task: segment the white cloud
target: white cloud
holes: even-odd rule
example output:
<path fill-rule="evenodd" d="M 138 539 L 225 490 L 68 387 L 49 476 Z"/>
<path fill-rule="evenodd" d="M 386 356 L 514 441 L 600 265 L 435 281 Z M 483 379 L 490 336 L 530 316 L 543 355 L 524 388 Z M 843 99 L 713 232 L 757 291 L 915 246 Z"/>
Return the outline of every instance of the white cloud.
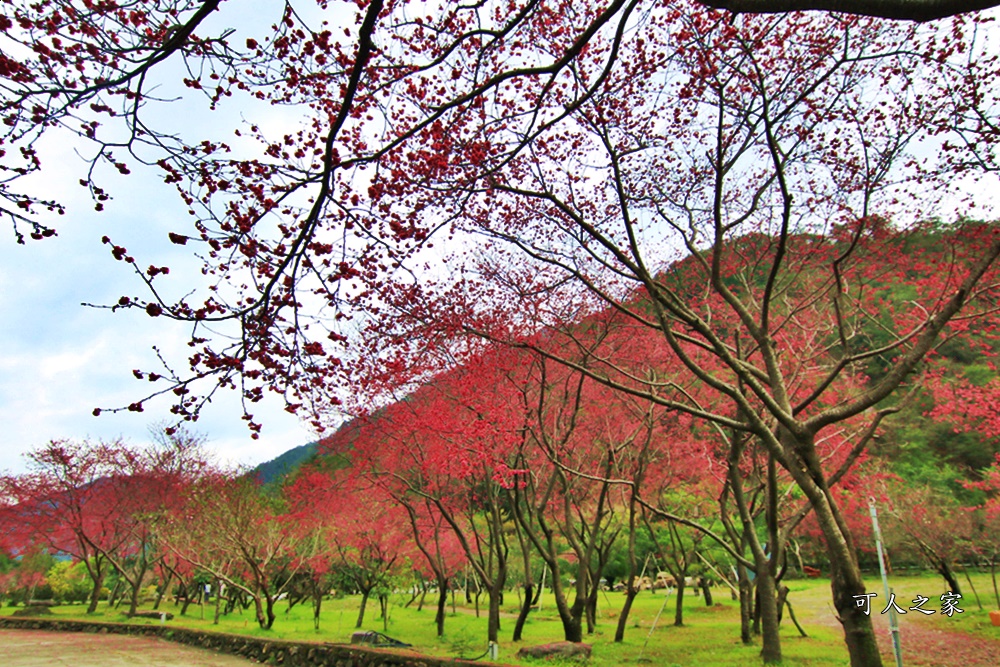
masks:
<path fill-rule="evenodd" d="M 125 406 L 144 397 L 152 385 L 133 379 L 132 369 L 156 370 L 159 363 L 151 348 L 156 345 L 168 359 L 182 366 L 187 358 L 189 327 L 158 318 L 154 320 L 141 312 L 86 308 L 81 303 L 111 304 L 123 295 L 141 295 L 143 288 L 127 264 L 114 261 L 100 237 L 106 233 L 146 264 L 169 265 L 172 270 L 163 283 L 168 292 L 186 290 L 201 277 L 197 260 L 167 243 L 167 233 L 190 223 L 174 194 L 152 175 L 138 173 L 114 183 L 115 197 L 104 214 L 94 213 L 91 203 L 66 184 L 73 175 L 69 170 L 56 170 L 50 183 L 70 195 L 71 212 L 58 221 L 58 237 L 16 246 L 10 237 L 0 242 L 0 424 L 0 471 L 24 471 L 23 453 L 52 439 L 73 438 L 148 440 L 149 425 L 169 419 L 169 398 L 151 402 L 143 413 L 124 412 L 93 417 L 93 409 Z M 268 395 L 253 414 L 265 426 L 259 441 L 251 441 L 236 395 L 220 395 L 193 428 L 205 434 L 222 462 L 256 464 L 313 439 L 311 430 L 283 410 L 279 397 Z"/>

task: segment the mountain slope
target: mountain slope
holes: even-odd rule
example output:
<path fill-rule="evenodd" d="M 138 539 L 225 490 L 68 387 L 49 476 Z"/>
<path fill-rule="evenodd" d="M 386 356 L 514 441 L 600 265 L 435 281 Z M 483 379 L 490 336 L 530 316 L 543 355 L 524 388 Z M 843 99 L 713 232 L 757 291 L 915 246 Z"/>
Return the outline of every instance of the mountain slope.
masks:
<path fill-rule="evenodd" d="M 290 449 L 272 460 L 262 463 L 254 468 L 252 472 L 258 477 L 262 484 L 268 484 L 294 473 L 305 461 L 314 456 L 318 443 L 313 442 Z"/>

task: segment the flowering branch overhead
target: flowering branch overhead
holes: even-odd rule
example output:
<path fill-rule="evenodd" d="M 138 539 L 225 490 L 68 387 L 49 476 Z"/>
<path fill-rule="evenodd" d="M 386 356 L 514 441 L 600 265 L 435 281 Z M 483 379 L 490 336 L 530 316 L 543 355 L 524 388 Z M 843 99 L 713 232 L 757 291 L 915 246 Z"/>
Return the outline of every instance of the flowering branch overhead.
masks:
<path fill-rule="evenodd" d="M 997 0 L 700 0 L 705 6 L 729 11 L 735 14 L 760 14 L 781 13 L 797 11 L 824 11 L 882 18 L 923 22 L 937 20 L 963 13 L 980 11 L 998 6 Z"/>

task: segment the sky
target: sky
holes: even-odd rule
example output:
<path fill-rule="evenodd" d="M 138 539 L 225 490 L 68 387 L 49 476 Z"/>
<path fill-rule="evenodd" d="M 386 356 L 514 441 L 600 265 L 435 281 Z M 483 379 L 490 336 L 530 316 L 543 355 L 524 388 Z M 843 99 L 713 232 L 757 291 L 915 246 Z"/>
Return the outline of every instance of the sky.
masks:
<path fill-rule="evenodd" d="M 182 250 L 166 241 L 168 232 L 190 230 L 186 208 L 156 173 L 136 168 L 131 176 L 106 173 L 101 182 L 115 197 L 100 214 L 78 182 L 87 167 L 67 138 L 51 135 L 40 145 L 44 170 L 29 183 L 35 193 L 66 203 L 68 214 L 53 221 L 59 236 L 18 246 L 8 221 L 0 221 L 0 474 L 26 470 L 23 454 L 54 439 L 124 439 L 139 444 L 150 440 L 149 429 L 169 418 L 170 399 L 149 402 L 142 413 L 108 411 L 146 397 L 150 384 L 134 379 L 132 369 L 159 370 L 154 344 L 180 368 L 184 368 L 189 331 L 162 318 L 152 319 L 139 310 L 112 311 L 85 306 L 81 303 L 112 304 L 122 295 L 144 295 L 142 286 L 125 263 L 114 261 L 101 239 L 106 234 L 136 257 L 139 265 L 171 266 L 171 276 L 157 280 L 180 290 L 201 267 Z M 196 427 L 223 464 L 255 465 L 317 438 L 310 428 L 288 413 L 279 397 L 268 395 L 254 410 L 255 421 L 264 424 L 259 441 L 250 439 L 236 395 L 228 391 L 207 407 Z M 263 0 L 241 0 L 232 39 L 240 42 L 254 35 L 254 26 L 266 27 L 280 17 L 282 4 Z M 202 113 L 175 104 L 157 120 L 197 131 L 200 123 L 219 123 L 228 128 L 239 126 L 242 109 L 228 109 L 228 115 Z M 275 133 L 298 128 L 294 110 L 255 109 L 252 120 Z M 218 21 L 234 21 L 231 2 L 210 18 L 206 33 L 223 26 Z M 995 205 L 996 177 L 989 184 L 956 188 L 979 194 L 994 190 L 994 196 L 984 198 Z M 180 72 L 166 69 L 164 81 L 178 82 Z M 183 93 L 184 89 L 165 90 L 164 96 Z M 94 408 L 103 408 L 101 416 L 93 417 Z M 336 14 L 323 14 L 336 23 Z"/>
<path fill-rule="evenodd" d="M 170 399 L 149 402 L 142 413 L 106 411 L 144 398 L 151 385 L 133 378 L 132 369 L 159 370 L 154 344 L 182 370 L 187 357 L 189 329 L 136 310 L 112 311 L 87 307 L 81 303 L 112 304 L 122 295 L 144 296 L 143 287 L 125 263 L 115 261 L 101 239 L 105 234 L 134 254 L 139 266 L 170 266 L 172 275 L 159 279 L 181 291 L 186 288 L 181 276 L 197 275 L 200 265 L 168 241 L 167 232 L 190 230 L 190 219 L 172 187 L 164 184 L 157 170 L 134 169 L 130 176 L 104 173 L 101 183 L 114 197 L 99 214 L 78 180 L 86 175 L 86 164 L 74 151 L 86 148 L 68 137 L 52 134 L 41 143 L 42 174 L 33 176 L 27 187 L 36 194 L 59 200 L 67 206 L 66 216 L 42 215 L 40 220 L 54 224 L 59 236 L 18 246 L 9 220 L 0 221 L 0 425 L 0 473 L 21 473 L 27 469 L 23 454 L 54 439 L 125 439 L 138 445 L 150 441 L 150 428 L 169 419 Z M 258 441 L 252 440 L 241 415 L 243 411 L 234 392 L 224 392 L 204 413 L 192 430 L 203 435 L 221 464 L 255 465 L 317 438 L 310 428 L 288 413 L 279 397 L 268 396 L 252 411 L 256 421 L 264 425 Z M 261 0 L 242 1 L 235 40 L 252 34 L 252 24 L 264 30 L 281 15 L 282 5 Z M 237 108 L 214 116 L 175 103 L 157 120 L 183 124 L 185 131 L 209 121 L 235 128 L 241 121 Z M 295 119 L 269 109 L 254 120 L 277 131 Z M 205 34 L 233 21 L 233 11 L 212 15 Z M 163 79 L 179 82 L 181 72 L 167 70 Z M 106 410 L 97 418 L 92 413 L 97 407 Z"/>
<path fill-rule="evenodd" d="M 142 295 L 141 285 L 125 263 L 114 261 L 100 238 L 106 234 L 135 254 L 141 266 L 168 264 L 173 271 L 198 269 L 168 256 L 167 232 L 181 225 L 177 220 L 183 216 L 170 192 L 141 176 L 113 184 L 114 199 L 105 213 L 97 214 L 82 188 L 58 193 L 70 209 L 58 223 L 58 237 L 18 246 L 8 224 L 0 237 L 0 425 L 0 471 L 21 472 L 26 468 L 22 454 L 53 439 L 113 439 L 121 437 L 138 444 L 149 440 L 149 427 L 169 417 L 170 400 L 152 401 L 144 412 L 92 415 L 94 408 L 118 408 L 144 397 L 150 385 L 133 378 L 132 369 L 157 370 L 158 362 L 152 346 L 157 345 L 169 358 L 182 363 L 186 357 L 187 329 L 163 318 L 154 319 L 139 310 L 112 311 L 83 306 L 82 303 L 113 304 L 121 295 Z M 283 409 L 282 401 L 269 397 L 254 415 L 265 426 L 258 441 L 250 440 L 236 396 L 228 392 L 208 408 L 193 430 L 207 436 L 209 448 L 226 464 L 257 464 L 314 439 L 314 433 Z M 52 179 L 61 184 L 69 179 Z"/>

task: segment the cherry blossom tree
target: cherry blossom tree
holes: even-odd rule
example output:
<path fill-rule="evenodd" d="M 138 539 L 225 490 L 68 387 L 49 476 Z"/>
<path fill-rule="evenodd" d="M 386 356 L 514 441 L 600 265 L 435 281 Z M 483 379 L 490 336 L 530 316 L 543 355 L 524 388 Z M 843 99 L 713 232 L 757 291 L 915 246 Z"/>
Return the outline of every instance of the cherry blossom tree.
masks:
<path fill-rule="evenodd" d="M 888 0 L 871 1 L 867 0 L 705 0 L 704 5 L 727 10 L 734 13 L 771 13 L 797 11 L 825 11 L 846 13 L 877 17 L 918 21 L 930 21 L 960 13 L 976 11 L 996 6 L 991 0 Z"/>
<path fill-rule="evenodd" d="M 4 34 L 0 199 L 18 241 L 55 235 L 64 204 L 30 186 L 31 177 L 50 168 L 43 137 L 74 138 L 84 159 L 79 180 L 100 211 L 111 199 L 111 177 L 150 167 L 175 189 L 191 216 L 163 241 L 204 262 L 203 274 L 175 290 L 177 271 L 144 261 L 113 239 L 104 237 L 111 255 L 133 273 L 136 287 L 106 306 L 190 323 L 192 352 L 186 360 L 169 359 L 136 375 L 154 383 L 128 406 L 96 408 L 140 411 L 155 396 L 172 397 L 177 418 L 191 420 L 219 387 L 238 387 L 251 433 L 260 431 L 252 409 L 268 389 L 282 392 L 289 408 L 322 425 L 327 405 L 340 397 L 333 389 L 354 354 L 342 346 L 359 297 L 378 287 L 450 214 L 430 223 L 368 207 L 366 201 L 402 193 L 392 180 L 490 172 L 495 162 L 524 151 L 544 131 L 583 111 L 599 90 L 590 84 L 632 67 L 660 73 L 685 52 L 661 53 L 649 61 L 622 57 L 634 42 L 642 51 L 660 39 L 654 36 L 681 11 L 695 21 L 728 22 L 730 14 L 688 3 L 664 16 L 658 7 L 637 1 L 484 3 L 415 8 L 403 0 L 378 0 L 368 3 L 288 2 L 256 21 L 219 0 L 95 2 L 21 0 L 5 4 L 0 19 Z M 930 0 L 807 2 L 717 1 L 736 15 L 814 9 L 921 20 L 975 10 L 994 4 Z M 976 158 L 956 154 L 956 161 L 990 167 L 996 131 L 990 116 L 968 107 L 968 99 L 992 104 L 992 93 L 975 82 L 990 81 L 988 60 L 969 61 L 978 71 L 950 90 L 943 106 L 961 117 L 951 124 L 963 140 L 950 145 L 973 147 Z M 456 144 L 447 134 L 476 126 L 489 99 L 507 106 L 508 119 L 534 119 L 526 132 L 469 135 Z M 175 125 L 165 121 L 175 100 L 187 105 L 184 117 L 242 117 L 246 122 Z M 854 23 L 819 15 L 803 20 L 804 32 L 823 33 L 832 22 L 837 35 L 855 36 Z M 267 122 L 276 107 L 294 109 L 302 121 L 294 130 Z M 562 112 L 550 116 L 553 92 L 563 89 Z M 953 47 L 943 44 L 920 53 L 943 58 Z M 390 157 L 398 150 L 416 159 L 407 166 Z M 959 27 L 953 32 L 960 41 L 976 31 Z"/>
<path fill-rule="evenodd" d="M 625 447 L 613 422 L 613 406 L 604 401 L 587 377 L 537 359 L 533 364 L 529 358 L 524 361 L 529 373 L 518 384 L 527 414 L 525 439 L 514 461 L 517 469 L 526 471 L 512 486 L 515 518 L 552 574 L 552 592 L 567 641 L 582 642 L 583 622 L 586 613 L 588 634 L 594 631 L 594 611 L 601 572 L 620 529 L 612 519 L 614 515 L 611 478 L 616 450 Z M 572 554 L 577 569 L 571 592 L 564 589 L 562 559 Z"/>
<path fill-rule="evenodd" d="M 510 490 L 516 483 L 515 454 L 524 437 L 524 414 L 518 409 L 520 397 L 503 375 L 516 372 L 518 355 L 502 348 L 483 351 L 465 364 L 440 375 L 407 398 L 372 413 L 351 445 L 355 453 L 355 465 L 399 502 L 415 506 L 427 502 L 453 533 L 472 571 L 489 593 L 488 641 L 496 642 L 499 638 L 501 597 L 506 585 L 510 552 L 507 521 L 510 508 Z"/>
<path fill-rule="evenodd" d="M 1000 454 L 998 454 L 994 463 L 985 471 L 981 480 L 970 482 L 969 487 L 986 493 L 986 499 L 981 506 L 974 508 L 978 516 L 974 517 L 975 532 L 972 546 L 973 550 L 990 563 L 993 588 L 998 607 L 1000 607 L 1000 587 L 998 587 L 996 570 L 1000 554 L 1000 541 L 997 537 L 1000 526 Z"/>
<path fill-rule="evenodd" d="M 961 595 L 962 589 L 954 569 L 955 563 L 962 561 L 971 554 L 971 543 L 974 523 L 972 513 L 960 507 L 958 503 L 939 492 L 935 492 L 927 488 L 895 488 L 890 500 L 891 504 L 890 515 L 893 519 L 889 524 L 898 545 L 908 547 L 919 554 L 919 558 L 940 575 L 950 591 Z"/>
<path fill-rule="evenodd" d="M 907 155 L 916 140 L 937 141 L 955 128 L 958 60 L 979 62 L 981 43 L 956 22 L 953 35 L 842 17 L 823 22 L 813 17 L 746 18 L 737 23 L 679 9 L 643 15 L 647 39 L 629 43 L 610 30 L 596 38 L 570 71 L 550 73 L 539 96 L 528 100 L 520 89 L 484 100 L 479 120 L 452 113 L 436 135 L 438 151 L 454 157 L 427 170 L 429 156 L 400 150 L 384 158 L 394 168 L 375 180 L 373 210 L 394 221 L 450 219 L 453 230 L 491 239 L 490 253 L 475 257 L 463 276 L 400 280 L 393 299 L 404 354 L 442 328 L 527 345 L 607 385 L 753 437 L 805 494 L 822 530 L 832 562 L 834 601 L 855 666 L 880 663 L 870 621 L 853 603 L 864 587 L 853 541 L 831 489 L 840 468 L 824 460 L 818 444 L 852 419 L 862 420 L 862 434 L 875 427 L 898 388 L 918 381 L 922 362 L 940 339 L 966 325 L 954 316 L 976 317 L 995 300 L 995 261 L 1000 251 L 994 226 L 967 221 L 952 227 L 891 223 L 876 212 L 916 216 L 903 205 L 913 187 L 945 186 L 938 178 L 967 166 L 953 151 L 932 162 Z M 605 308 L 659 334 L 677 362 L 721 399 L 701 405 L 659 367 L 655 382 L 643 365 L 628 367 L 609 354 L 600 368 L 568 358 L 559 348 L 585 315 Z M 919 77 L 939 106 L 917 103 L 910 74 Z M 489 144 L 482 169 L 465 152 L 475 141 Z M 544 330 L 548 341 L 525 342 L 525 328 Z M 916 298 L 899 305 L 891 294 L 904 285 Z M 858 380 L 875 360 L 882 367 L 866 383 Z M 669 37 L 652 29 L 670 25 Z M 611 62 L 635 64 L 616 71 Z M 877 86 L 885 97 L 867 95 Z"/>
<path fill-rule="evenodd" d="M 438 593 L 438 598 L 435 615 L 435 622 L 438 637 L 444 636 L 447 596 L 456 575 L 466 567 L 467 563 L 460 544 L 434 503 L 425 498 L 420 502 L 410 502 L 409 498 L 398 498 L 394 496 L 393 500 L 399 503 L 406 511 L 410 521 L 411 536 L 424 560 L 427 570 L 417 564 L 416 569 L 419 576 L 423 577 L 425 572 L 433 573 Z"/>
<path fill-rule="evenodd" d="M 148 575 L 165 555 L 160 533 L 172 510 L 180 506 L 185 493 L 205 471 L 208 464 L 202 448 L 203 440 L 199 437 L 183 431 L 163 438 L 159 446 L 145 449 L 121 447 L 112 452 L 112 473 L 101 481 L 117 501 L 120 527 L 127 532 L 125 539 L 116 549 L 103 552 L 108 561 L 125 581 L 131 590 L 128 614 L 133 615 L 136 611 L 141 591 Z"/>
<path fill-rule="evenodd" d="M 207 573 L 229 588 L 246 595 L 253 602 L 255 618 L 261 629 L 271 629 L 276 618 L 274 605 L 304 561 L 297 542 L 303 536 L 284 520 L 276 499 L 265 496 L 256 482 L 250 479 L 216 471 L 212 474 L 205 474 L 186 491 L 183 503 L 174 509 L 164 530 L 164 543 L 177 557 L 197 570 Z"/>
<path fill-rule="evenodd" d="M 324 553 L 329 560 L 329 567 L 340 586 L 358 592 L 362 596 L 356 626 L 362 628 L 369 598 L 375 593 L 383 604 L 395 577 L 406 568 L 415 555 L 409 541 L 412 536 L 406 510 L 360 476 L 344 473 L 329 476 L 318 472 L 310 472 L 299 477 L 288 491 L 292 507 L 292 523 L 301 525 L 304 521 L 318 532 L 317 552 Z"/>
<path fill-rule="evenodd" d="M 205 465 L 200 439 L 182 431 L 156 445 L 142 448 L 129 446 L 122 442 L 102 443 L 55 441 L 27 455 L 31 471 L 25 474 L 6 476 L 0 481 L 9 500 L 11 543 L 44 545 L 50 552 L 68 554 L 85 566 L 92 581 L 89 612 L 96 611 L 98 596 L 109 566 L 118 572 L 131 590 L 129 613 L 135 613 L 141 588 L 147 574 L 162 555 L 157 531 L 163 518 L 180 499 L 182 489 L 200 474 Z"/>
<path fill-rule="evenodd" d="M 121 552 L 130 539 L 127 514 L 121 511 L 121 498 L 107 481 L 118 470 L 112 463 L 120 443 L 102 443 L 53 441 L 27 455 L 30 470 L 26 474 L 0 478 L 6 496 L 12 500 L 13 533 L 21 545 L 41 544 L 52 553 L 64 553 L 85 564 L 92 584 L 88 613 L 96 611 L 109 565 L 108 555 Z"/>
<path fill-rule="evenodd" d="M 261 428 L 250 411 L 266 390 L 284 393 L 289 409 L 322 424 L 366 354 L 378 354 L 387 374 L 406 370 L 402 360 L 462 331 L 517 341 L 540 322 L 558 334 L 583 315 L 611 308 L 658 333 L 684 367 L 726 400 L 706 409 L 695 405 L 664 376 L 575 365 L 596 381 L 752 436 L 808 496 L 834 560 L 833 597 L 855 665 L 879 665 L 870 620 L 851 606 L 863 587 L 853 548 L 815 444 L 823 431 L 849 418 L 873 415 L 916 370 L 959 312 L 989 297 L 990 271 L 1000 248 L 987 224 L 937 232 L 936 271 L 921 275 L 905 261 L 907 251 L 926 257 L 907 233 L 924 213 L 906 205 L 971 175 L 996 173 L 996 59 L 989 53 L 989 16 L 976 14 L 929 26 L 829 14 L 732 15 L 687 2 L 651 6 L 634 0 L 454 4 L 420 8 L 394 1 L 347 6 L 346 41 L 325 19 L 287 4 L 259 31 L 247 36 L 209 29 L 209 17 L 226 6 L 211 0 L 189 4 L 26 2 L 4 5 L 3 108 L 3 200 L 16 234 L 44 238 L 56 232 L 44 211 L 60 207 L 21 188 L 22 177 L 46 168 L 38 138 L 54 131 L 74 132 L 89 148 L 91 167 L 81 181 L 101 208 L 107 199 L 102 169 L 125 174 L 142 164 L 155 165 L 193 213 L 167 240 L 204 259 L 204 274 L 172 296 L 170 267 L 149 265 L 108 237 L 109 253 L 136 275 L 138 288 L 108 306 L 191 323 L 190 358 L 139 374 L 153 389 L 124 409 L 139 411 L 155 395 L 173 396 L 178 419 L 193 419 L 217 386 L 239 388 L 251 432 Z M 180 83 L 212 111 L 247 105 L 247 125 L 185 133 L 149 121 L 167 60 L 189 69 Z M 795 353 L 785 335 L 810 314 L 819 344 L 805 392 L 793 392 Z M 386 332 L 397 353 L 345 342 L 359 331 L 398 318 L 429 323 L 432 313 L 438 330 Z M 979 7 L 971 4 L 936 6 L 915 0 L 893 9 L 867 1 L 853 9 L 921 19 Z M 260 110 L 282 105 L 302 110 L 301 127 L 276 130 L 260 120 Z M 864 388 L 852 385 L 859 365 L 884 359 L 883 373 Z M 904 308 L 888 302 L 881 290 L 911 282 L 916 297 Z M 549 300 L 540 317 L 521 317 L 541 293 Z M 877 344 L 864 325 L 888 326 Z M 455 275 L 435 268 L 446 255 Z M 754 11 L 795 9 L 775 2 Z M 699 349 L 716 361 L 708 365 L 691 352 Z M 421 363 L 426 378 L 439 370 Z"/>

